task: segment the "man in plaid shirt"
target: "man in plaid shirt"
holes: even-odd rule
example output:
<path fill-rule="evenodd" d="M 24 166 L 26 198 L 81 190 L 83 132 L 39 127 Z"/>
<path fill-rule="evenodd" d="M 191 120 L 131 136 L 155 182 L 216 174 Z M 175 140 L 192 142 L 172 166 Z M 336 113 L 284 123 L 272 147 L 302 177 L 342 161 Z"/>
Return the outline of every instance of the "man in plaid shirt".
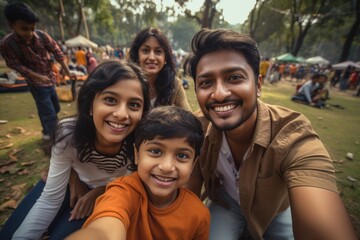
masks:
<path fill-rule="evenodd" d="M 55 41 L 46 33 L 39 30 L 35 30 L 35 26 L 39 19 L 36 13 L 27 5 L 23 3 L 13 3 L 6 6 L 4 12 L 9 24 L 13 31 L 2 39 L 0 43 L 0 53 L 5 60 L 8 67 L 14 69 L 25 77 L 29 86 L 30 91 L 36 103 L 38 113 L 43 129 L 43 139 L 48 140 L 54 134 L 57 122 L 57 114 L 60 110 L 60 106 L 58 100 L 55 89 L 55 76 L 51 68 L 50 61 L 50 53 L 53 54 L 54 58 L 60 63 L 66 74 L 70 76 L 69 70 L 64 61 L 64 56 L 61 50 Z"/>

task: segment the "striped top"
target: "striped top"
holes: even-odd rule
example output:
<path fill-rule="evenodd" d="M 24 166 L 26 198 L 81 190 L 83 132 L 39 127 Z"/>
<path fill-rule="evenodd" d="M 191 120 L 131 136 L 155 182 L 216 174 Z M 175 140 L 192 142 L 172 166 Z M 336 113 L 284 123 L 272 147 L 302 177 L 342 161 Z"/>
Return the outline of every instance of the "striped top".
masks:
<path fill-rule="evenodd" d="M 123 167 L 124 167 L 128 164 L 128 160 L 129 156 L 127 149 L 128 149 L 128 143 L 124 142 L 121 149 L 119 153 L 114 156 L 105 156 L 96 151 L 96 149 L 93 149 L 86 153 L 82 162 L 93 163 L 96 165 L 98 169 L 103 170 L 104 170 L 109 173 L 113 173 L 116 169 Z"/>

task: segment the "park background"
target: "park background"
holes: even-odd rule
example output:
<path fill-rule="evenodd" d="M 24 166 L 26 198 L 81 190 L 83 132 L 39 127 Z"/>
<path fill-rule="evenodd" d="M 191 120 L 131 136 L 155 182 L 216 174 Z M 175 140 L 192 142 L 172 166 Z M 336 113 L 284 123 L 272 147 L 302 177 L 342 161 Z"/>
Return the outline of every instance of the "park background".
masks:
<path fill-rule="evenodd" d="M 257 41 L 262 56 L 272 58 L 288 52 L 297 57 L 308 58 L 319 55 L 333 63 L 342 62 L 346 60 L 360 61 L 360 0 L 238 0 L 234 1 L 224 0 L 155 0 L 49 0 L 45 1 L 29 0 L 23 0 L 34 8 L 39 15 L 40 21 L 37 27 L 49 33 L 54 39 L 64 41 L 79 35 L 83 35 L 100 46 L 114 46 L 129 47 L 132 40 L 138 31 L 149 26 L 156 26 L 163 30 L 170 40 L 174 49 L 188 50 L 190 41 L 195 32 L 203 27 L 214 28 L 230 28 L 250 35 Z M 231 24 L 226 21 L 228 13 L 221 7 L 223 2 L 233 5 L 232 16 L 239 14 L 239 23 Z M 4 15 L 0 13 L 0 39 L 10 31 Z M 3 13 L 3 7 L 12 0 L 0 0 L 0 12 Z"/>
<path fill-rule="evenodd" d="M 158 27 L 164 31 L 171 42 L 173 49 L 189 50 L 190 41 L 195 32 L 203 27 L 214 28 L 228 28 L 251 35 L 258 42 L 261 56 L 271 58 L 288 52 L 298 57 L 308 58 L 315 56 L 322 56 L 333 64 L 348 60 L 356 62 L 360 61 L 360 0 L 252 0 L 253 6 L 243 22 L 234 24 L 227 22 L 220 4 L 223 0 L 198 0 L 200 8 L 189 8 L 191 0 L 175 0 L 172 5 L 161 4 L 163 1 L 137 0 L 58 0 L 34 1 L 22 1 L 33 7 L 41 19 L 37 27 L 47 32 L 56 40 L 66 40 L 81 34 L 101 46 L 114 46 L 128 47 L 136 33 L 143 28 L 150 26 Z M 290 97 L 295 91 L 295 83 L 288 79 L 284 79 L 275 85 L 264 84 L 262 98 L 267 103 L 282 105 L 303 113 L 309 118 L 332 157 L 337 173 L 339 190 L 360 238 L 360 124 L 359 104 L 360 98 L 353 96 L 354 91 L 340 91 L 336 88 L 331 89 L 329 102 L 332 106 L 322 110 L 290 102 Z M 30 93 L 0 93 L 0 119 L 8 122 L 0 125 L 0 207 L 0 226 L 6 220 L 26 192 L 39 180 L 41 172 L 50 162 L 41 149 L 41 129 L 34 102 Z M 11 31 L 3 14 L 3 7 L 10 1 L 0 0 L 0 39 Z M 62 118 L 75 113 L 75 102 L 61 102 L 62 110 L 58 116 Z M 186 91 L 192 109 L 196 111 L 197 105 L 192 80 L 188 79 L 191 87 Z M 0 71 L 6 71 L 5 63 L 0 60 Z M 351 160 L 345 156 L 350 152 L 354 156 Z M 241 12 L 241 5 L 233 10 Z"/>

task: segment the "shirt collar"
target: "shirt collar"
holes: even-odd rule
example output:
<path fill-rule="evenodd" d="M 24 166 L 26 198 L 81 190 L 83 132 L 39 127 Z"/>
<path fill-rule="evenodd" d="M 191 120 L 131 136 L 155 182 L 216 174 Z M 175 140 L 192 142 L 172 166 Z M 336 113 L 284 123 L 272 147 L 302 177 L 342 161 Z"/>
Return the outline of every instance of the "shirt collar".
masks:
<path fill-rule="evenodd" d="M 13 31 L 14 38 L 16 42 L 24 42 L 22 38 L 21 38 Z M 38 33 L 35 31 L 34 32 L 34 37 L 37 39 L 39 39 Z"/>
<path fill-rule="evenodd" d="M 269 111 L 265 103 L 258 99 L 257 102 L 257 110 L 258 112 L 257 117 L 257 121 L 253 139 L 253 142 L 266 148 L 269 146 L 270 142 L 271 135 L 271 131 L 270 116 Z"/>

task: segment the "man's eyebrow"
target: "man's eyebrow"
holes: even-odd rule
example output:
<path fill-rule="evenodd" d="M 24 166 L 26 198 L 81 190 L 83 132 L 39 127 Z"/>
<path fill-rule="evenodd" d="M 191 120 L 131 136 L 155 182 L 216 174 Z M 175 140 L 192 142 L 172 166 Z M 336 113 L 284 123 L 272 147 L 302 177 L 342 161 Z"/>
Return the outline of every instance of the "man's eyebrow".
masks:
<path fill-rule="evenodd" d="M 237 71 L 241 71 L 246 72 L 246 69 L 242 67 L 238 66 L 234 67 L 232 67 L 221 70 L 221 72 L 222 74 L 227 73 L 229 73 Z M 199 74 L 197 77 L 198 78 L 203 77 L 207 77 L 212 75 L 212 71 L 211 70 L 204 73 Z"/>

